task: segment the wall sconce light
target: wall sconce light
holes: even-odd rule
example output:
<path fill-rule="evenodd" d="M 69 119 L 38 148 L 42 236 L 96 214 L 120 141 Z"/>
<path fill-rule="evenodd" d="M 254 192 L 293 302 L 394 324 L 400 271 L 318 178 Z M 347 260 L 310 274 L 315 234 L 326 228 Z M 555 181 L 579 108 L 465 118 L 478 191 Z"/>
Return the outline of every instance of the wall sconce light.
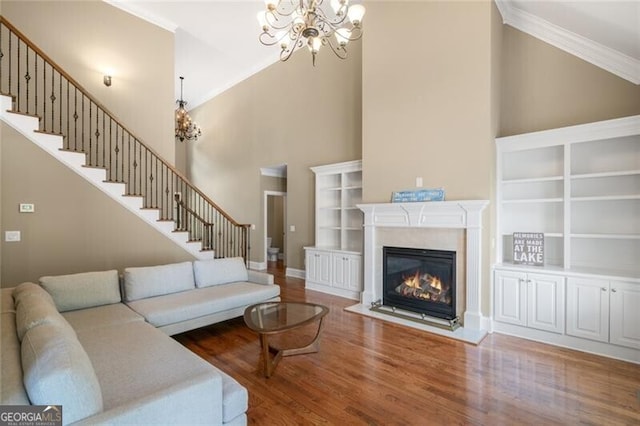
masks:
<path fill-rule="evenodd" d="M 110 87 L 112 83 L 112 77 L 109 75 L 105 75 L 103 79 L 103 82 L 105 86 Z"/>

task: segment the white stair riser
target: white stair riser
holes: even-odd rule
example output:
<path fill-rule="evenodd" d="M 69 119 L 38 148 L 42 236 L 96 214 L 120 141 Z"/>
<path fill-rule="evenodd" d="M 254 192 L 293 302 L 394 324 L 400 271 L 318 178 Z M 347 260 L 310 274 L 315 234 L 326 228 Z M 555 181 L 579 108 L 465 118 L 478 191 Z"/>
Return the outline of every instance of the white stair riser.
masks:
<path fill-rule="evenodd" d="M 213 256 L 212 252 L 202 252 L 200 242 L 188 242 L 188 232 L 174 232 L 174 222 L 159 222 L 159 211 L 154 209 L 142 209 L 143 205 L 142 197 L 130 196 L 123 196 L 127 185 L 119 183 L 104 182 L 106 178 L 106 170 L 97 168 L 85 167 L 86 157 L 84 153 L 62 151 L 63 141 L 62 136 L 41 133 L 37 132 L 39 125 L 38 118 L 6 111 L 12 108 L 11 98 L 7 96 L 0 96 L 0 118 L 27 138 L 81 176 L 136 215 L 198 259 L 211 259 Z"/>

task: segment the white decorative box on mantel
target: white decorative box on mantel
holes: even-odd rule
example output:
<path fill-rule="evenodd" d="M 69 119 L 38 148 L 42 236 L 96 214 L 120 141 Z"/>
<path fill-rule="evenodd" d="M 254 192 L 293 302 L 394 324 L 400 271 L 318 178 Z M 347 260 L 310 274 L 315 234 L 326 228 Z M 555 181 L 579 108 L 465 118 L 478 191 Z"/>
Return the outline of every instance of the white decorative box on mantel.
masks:
<path fill-rule="evenodd" d="M 356 206 L 364 212 L 364 251 L 363 289 L 360 299 L 361 304 L 353 307 L 349 310 L 394 322 L 399 322 L 396 318 L 377 313 L 368 313 L 371 303 L 381 300 L 383 295 L 382 270 L 382 248 L 385 244 L 385 237 L 394 244 L 405 239 L 412 240 L 412 246 L 419 245 L 419 240 L 425 240 L 424 248 L 428 248 L 431 233 L 440 235 L 435 239 L 440 240 L 444 230 L 451 230 L 452 236 L 444 238 L 457 241 L 459 230 L 465 231 L 461 258 L 465 260 L 463 268 L 464 272 L 465 303 L 463 315 L 463 327 L 455 331 L 444 330 L 434 327 L 431 331 L 477 344 L 486 334 L 486 329 L 483 325 L 484 320 L 481 312 L 482 242 L 481 234 L 482 226 L 482 213 L 488 204 L 489 200 L 461 200 L 455 201 L 402 203 L 360 204 Z M 401 323 L 421 329 L 429 329 L 429 326 L 416 326 L 416 322 L 407 321 Z"/>

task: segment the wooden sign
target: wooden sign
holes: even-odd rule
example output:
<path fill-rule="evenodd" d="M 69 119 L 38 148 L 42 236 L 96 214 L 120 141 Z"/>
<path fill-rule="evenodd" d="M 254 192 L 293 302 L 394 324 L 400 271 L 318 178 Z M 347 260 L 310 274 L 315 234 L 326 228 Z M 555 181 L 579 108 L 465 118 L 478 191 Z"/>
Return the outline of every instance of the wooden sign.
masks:
<path fill-rule="evenodd" d="M 513 235 L 513 262 L 516 264 L 521 264 L 537 266 L 543 266 L 544 262 L 544 233 L 537 233 L 515 232 Z"/>
<path fill-rule="evenodd" d="M 392 192 L 391 203 L 419 202 L 436 201 L 444 201 L 445 195 L 444 189 L 440 188 L 436 188 L 432 189 L 422 189 L 398 191 Z"/>

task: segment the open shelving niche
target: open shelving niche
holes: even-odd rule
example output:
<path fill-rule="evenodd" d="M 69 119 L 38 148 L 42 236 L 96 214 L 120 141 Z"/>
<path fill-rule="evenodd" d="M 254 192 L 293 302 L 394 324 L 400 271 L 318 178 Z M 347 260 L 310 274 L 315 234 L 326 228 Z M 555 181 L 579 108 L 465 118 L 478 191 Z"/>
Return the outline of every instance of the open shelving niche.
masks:
<path fill-rule="evenodd" d="M 315 208 L 315 245 L 310 247 L 305 247 L 306 279 L 306 287 L 358 300 L 361 289 L 361 259 L 363 244 L 363 212 L 355 206 L 362 201 L 362 160 L 346 162 L 312 167 L 311 169 L 315 175 L 316 203 Z"/>
<path fill-rule="evenodd" d="M 640 184 L 640 116 L 630 117 L 497 139 L 497 175 L 498 227 L 497 258 L 505 266 L 512 266 L 512 232 L 542 232 L 545 237 L 544 269 L 636 279 L 640 279 Z"/>

